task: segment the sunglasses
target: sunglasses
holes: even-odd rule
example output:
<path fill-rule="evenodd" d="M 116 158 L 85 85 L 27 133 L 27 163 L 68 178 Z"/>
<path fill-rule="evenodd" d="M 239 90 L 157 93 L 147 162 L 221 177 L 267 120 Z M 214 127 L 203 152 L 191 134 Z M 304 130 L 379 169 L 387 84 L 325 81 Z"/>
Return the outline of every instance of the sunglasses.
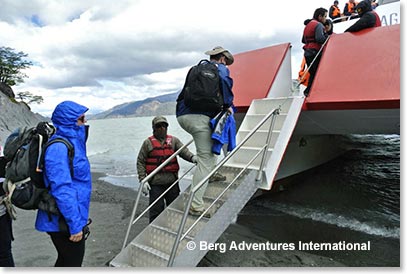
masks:
<path fill-rule="evenodd" d="M 156 129 L 163 128 L 161 127 L 166 128 L 169 126 L 165 123 L 161 123 L 157 124 L 153 127 Z"/>
<path fill-rule="evenodd" d="M 82 116 L 78 118 L 78 122 L 79 121 L 83 123 L 85 123 L 85 117 L 83 114 Z"/>

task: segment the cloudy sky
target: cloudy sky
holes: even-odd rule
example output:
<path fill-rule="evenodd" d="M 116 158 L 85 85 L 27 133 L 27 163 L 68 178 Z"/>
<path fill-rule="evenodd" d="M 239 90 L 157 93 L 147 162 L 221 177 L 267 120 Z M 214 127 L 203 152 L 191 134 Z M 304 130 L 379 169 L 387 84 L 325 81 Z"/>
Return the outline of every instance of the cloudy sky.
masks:
<path fill-rule="evenodd" d="M 319 7 L 329 8 L 333 0 L 309 0 L 305 1 L 291 0 L 280 1 L 260 0 L 241 1 L 237 0 L 207 0 L 203 1 L 181 0 L 45 0 L 1 0 L 0 19 L 0 46 L 10 47 L 26 53 L 34 65 L 25 72 L 29 75 L 24 84 L 13 87 L 15 93 L 26 91 L 43 96 L 44 103 L 31 106 L 33 111 L 49 116 L 56 104 L 64 100 L 73 100 L 88 106 L 91 113 L 97 113 L 122 103 L 177 91 L 182 87 L 188 68 L 204 57 L 203 52 L 218 45 L 222 45 L 234 54 L 246 51 L 287 42 L 292 42 L 292 62 L 293 70 L 297 71 L 302 57 L 301 39 L 304 19 L 311 18 L 315 9 Z M 345 4 L 344 0 L 339 2 L 341 8 Z"/>

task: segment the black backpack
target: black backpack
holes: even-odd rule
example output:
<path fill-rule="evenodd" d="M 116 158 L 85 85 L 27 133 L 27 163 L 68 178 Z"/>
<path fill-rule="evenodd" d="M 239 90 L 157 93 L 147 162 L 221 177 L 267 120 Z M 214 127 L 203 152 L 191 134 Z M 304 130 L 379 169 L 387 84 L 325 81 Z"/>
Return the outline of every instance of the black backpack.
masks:
<path fill-rule="evenodd" d="M 11 203 L 19 208 L 28 210 L 35 209 L 41 209 L 53 214 L 60 214 L 56 204 L 55 199 L 49 194 L 44 182 L 43 175 L 44 163 L 44 155 L 47 148 L 51 145 L 57 142 L 62 142 L 67 146 L 70 163 L 71 175 L 72 173 L 72 163 L 74 155 L 74 148 L 70 142 L 61 138 L 56 138 L 48 142 L 48 140 L 56 130 L 53 126 L 45 122 L 40 122 L 35 128 L 19 128 L 10 135 L 7 139 L 4 148 L 4 157 L 7 163 L 5 169 L 5 180 L 3 184 L 3 188 L 7 195 L 7 198 Z"/>
<path fill-rule="evenodd" d="M 195 111 L 200 111 L 217 113 L 221 111 L 223 106 L 223 97 L 220 85 L 220 79 L 218 69 L 216 65 L 207 60 L 201 60 L 198 64 L 192 67 L 188 72 L 184 86 L 180 95 L 176 101 L 184 100 L 184 104 L 192 110 Z"/>

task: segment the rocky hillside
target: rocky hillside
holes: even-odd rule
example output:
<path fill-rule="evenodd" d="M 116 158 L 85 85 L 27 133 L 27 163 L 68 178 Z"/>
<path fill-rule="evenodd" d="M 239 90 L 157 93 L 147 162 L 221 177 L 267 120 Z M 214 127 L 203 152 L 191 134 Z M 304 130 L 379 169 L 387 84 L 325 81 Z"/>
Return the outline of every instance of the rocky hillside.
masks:
<path fill-rule="evenodd" d="M 145 116 L 164 115 L 174 115 L 175 113 L 176 99 L 178 95 L 178 92 L 175 93 L 167 94 L 138 101 L 131 102 L 122 104 L 114 107 L 108 110 L 95 115 L 89 115 L 88 118 L 93 119 L 104 119 L 109 118 L 130 117 Z"/>
<path fill-rule="evenodd" d="M 8 135 L 18 127 L 27 126 L 34 126 L 40 121 L 44 118 L 40 116 L 31 112 L 26 104 L 18 102 L 6 95 L 0 89 L 0 145 L 3 146 L 6 139 Z"/>

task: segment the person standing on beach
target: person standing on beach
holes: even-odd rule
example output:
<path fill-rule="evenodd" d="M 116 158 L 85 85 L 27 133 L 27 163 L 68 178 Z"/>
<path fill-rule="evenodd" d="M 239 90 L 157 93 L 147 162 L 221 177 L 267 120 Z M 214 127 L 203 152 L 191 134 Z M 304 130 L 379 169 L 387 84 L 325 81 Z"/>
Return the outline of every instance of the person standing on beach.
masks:
<path fill-rule="evenodd" d="M 212 151 L 213 142 L 211 138 L 212 132 L 209 121 L 219 113 L 219 111 L 199 110 L 193 109 L 185 104 L 184 88 L 177 99 L 176 114 L 178 122 L 183 129 L 192 135 L 196 148 L 198 161 L 196 169 L 193 176 L 192 188 L 196 186 L 215 168 L 217 161 L 217 156 Z M 218 46 L 204 53 L 210 56 L 209 62 L 216 65 L 219 77 L 219 89 L 223 101 L 222 108 L 233 114 L 233 108 L 232 110 L 234 96 L 232 90 L 233 80 L 230 76 L 230 72 L 227 66 L 233 64 L 234 58 L 230 52 L 222 47 Z M 189 210 L 189 214 L 197 216 L 202 214 L 205 210 L 203 198 L 208 182 L 207 180 L 193 197 L 192 204 Z M 205 215 L 205 217 L 210 217 L 209 211 Z M 186 82 L 189 79 L 187 75 Z"/>
<path fill-rule="evenodd" d="M 138 155 L 137 162 L 137 170 L 140 183 L 146 176 L 152 172 L 175 152 L 183 146 L 183 144 L 177 137 L 167 134 L 167 131 L 169 124 L 166 118 L 162 116 L 157 116 L 152 121 L 153 135 L 146 139 L 143 143 Z M 160 171 L 144 184 L 142 192 L 146 195 L 149 193 L 149 201 L 150 205 L 172 185 L 178 178 L 179 165 L 176 156 Z M 165 206 L 171 204 L 178 196 L 181 191 L 177 182 L 150 210 L 149 213 L 149 219 L 150 223 L 164 210 Z M 187 149 L 189 148 L 184 148 L 179 155 L 181 157 L 185 160 L 196 164 L 196 156 Z"/>
<path fill-rule="evenodd" d="M 3 184 L 5 177 L 5 168 L 7 161 L 2 155 L 2 149 L 0 145 L 0 267 L 13 267 L 15 266 L 13 257 L 11 249 L 12 249 L 11 242 L 13 241 L 12 224 L 12 220 L 3 201 L 6 195 L 3 189 Z"/>
<path fill-rule="evenodd" d="M 56 128 L 56 133 L 49 139 L 61 138 L 66 140 L 71 143 L 74 149 L 74 156 L 71 163 L 68 154 L 68 148 L 63 142 L 58 142 L 51 145 L 47 148 L 44 158 L 44 180 L 50 194 L 54 197 L 60 213 L 59 216 L 48 213 L 42 210 L 38 210 L 35 226 L 37 230 L 48 233 L 57 251 L 58 255 L 55 265 L 57 267 L 81 267 L 85 251 L 85 238 L 84 232 L 87 228 L 88 219 L 92 186 L 90 166 L 86 153 L 86 142 L 88 135 L 88 127 L 85 123 L 85 114 L 88 108 L 71 101 L 65 101 L 57 105 L 53 112 L 51 120 Z"/>

